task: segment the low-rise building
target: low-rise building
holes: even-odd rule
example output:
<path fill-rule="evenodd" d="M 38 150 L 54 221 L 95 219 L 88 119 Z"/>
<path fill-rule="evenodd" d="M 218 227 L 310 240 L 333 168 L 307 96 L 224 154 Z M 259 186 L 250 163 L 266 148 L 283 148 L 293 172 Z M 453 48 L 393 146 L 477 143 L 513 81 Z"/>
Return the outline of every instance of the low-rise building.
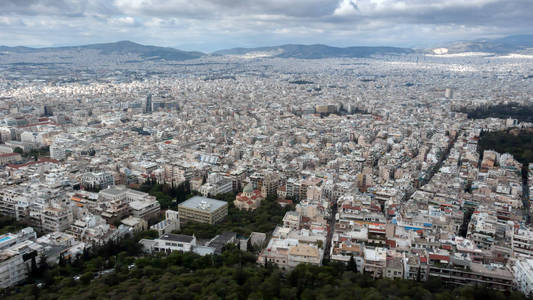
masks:
<path fill-rule="evenodd" d="M 160 203 L 156 200 L 152 199 L 148 200 L 134 201 L 129 203 L 130 211 L 132 216 L 146 220 L 148 220 L 153 217 L 160 213 Z"/>
<path fill-rule="evenodd" d="M 234 206 L 242 210 L 255 210 L 260 206 L 261 202 L 264 198 L 259 190 L 253 190 L 253 186 L 251 184 L 247 184 L 243 190 L 243 192 L 238 194 L 234 202 Z"/>
<path fill-rule="evenodd" d="M 20 154 L 18 153 L 4 153 L 0 154 L 0 165 L 4 165 L 10 163 L 16 162 L 21 160 L 22 158 Z"/>
<path fill-rule="evenodd" d="M 197 245 L 197 241 L 195 236 L 190 236 L 178 234 L 164 234 L 157 239 L 151 240 L 142 239 L 140 242 L 143 246 L 147 252 L 151 253 L 156 252 L 162 252 L 169 253 L 173 251 L 190 252 L 194 249 L 192 248 Z"/>
<path fill-rule="evenodd" d="M 179 230 L 180 228 L 179 213 L 176 211 L 169 209 L 165 211 L 165 219 L 158 223 L 151 226 L 149 230 L 154 230 L 158 232 L 160 236 L 167 233 L 170 233 L 175 230 Z"/>

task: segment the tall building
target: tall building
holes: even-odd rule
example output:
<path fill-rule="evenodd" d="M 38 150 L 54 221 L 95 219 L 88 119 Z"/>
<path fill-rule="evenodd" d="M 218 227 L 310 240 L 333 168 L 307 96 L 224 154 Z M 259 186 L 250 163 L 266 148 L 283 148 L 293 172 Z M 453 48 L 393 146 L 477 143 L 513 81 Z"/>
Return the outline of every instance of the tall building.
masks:
<path fill-rule="evenodd" d="M 148 94 L 146 99 L 144 111 L 146 113 L 151 113 L 152 111 L 152 95 L 150 94 Z"/>
<path fill-rule="evenodd" d="M 445 91 L 445 98 L 450 99 L 454 98 L 453 97 L 453 89 L 451 88 L 446 88 Z"/>

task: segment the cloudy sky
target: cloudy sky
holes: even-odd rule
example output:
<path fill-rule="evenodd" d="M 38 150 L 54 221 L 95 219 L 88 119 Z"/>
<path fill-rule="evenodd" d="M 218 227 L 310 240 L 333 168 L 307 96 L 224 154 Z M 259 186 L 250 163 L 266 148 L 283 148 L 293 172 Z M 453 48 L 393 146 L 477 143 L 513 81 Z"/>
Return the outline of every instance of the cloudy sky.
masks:
<path fill-rule="evenodd" d="M 225 48 L 275 45 L 287 43 L 320 43 L 339 46 L 378 45 L 417 47 L 428 47 L 456 40 L 497 37 L 510 34 L 533 34 L 533 0 L 0 0 L 0 45 L 52 46 L 81 44 L 129 40 L 141 43 L 175 47 L 188 50 L 212 51 Z"/>

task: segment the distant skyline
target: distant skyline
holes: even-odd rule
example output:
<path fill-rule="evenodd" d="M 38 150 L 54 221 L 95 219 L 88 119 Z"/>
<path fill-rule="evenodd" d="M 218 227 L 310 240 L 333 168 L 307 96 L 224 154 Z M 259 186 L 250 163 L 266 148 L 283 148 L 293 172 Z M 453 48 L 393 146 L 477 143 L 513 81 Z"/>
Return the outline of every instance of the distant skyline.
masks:
<path fill-rule="evenodd" d="M 334 46 L 390 46 L 419 48 L 439 45 L 450 41 L 497 37 L 516 34 L 533 34 L 533 0 L 344 0 L 215 0 L 44 0 L 0 0 L 0 45 L 38 47 L 75 45 L 130 40 L 138 43 L 209 52 L 225 48 L 268 46 L 292 43 L 305 44 L 326 44 Z"/>

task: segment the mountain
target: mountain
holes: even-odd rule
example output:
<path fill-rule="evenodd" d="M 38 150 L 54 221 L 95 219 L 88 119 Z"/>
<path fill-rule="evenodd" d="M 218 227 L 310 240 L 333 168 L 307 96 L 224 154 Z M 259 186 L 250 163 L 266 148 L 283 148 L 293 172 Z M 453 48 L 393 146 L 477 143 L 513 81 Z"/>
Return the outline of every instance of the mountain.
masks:
<path fill-rule="evenodd" d="M 440 48 L 434 49 L 441 53 L 443 52 L 451 54 L 469 52 L 482 52 L 500 54 L 507 54 L 527 51 L 531 52 L 533 45 L 533 35 L 513 35 L 495 39 L 481 39 L 469 41 L 461 41 L 453 42 Z"/>
<path fill-rule="evenodd" d="M 341 48 L 319 44 L 309 45 L 288 44 L 277 46 L 250 48 L 237 48 L 221 50 L 212 53 L 213 56 L 241 56 L 250 58 L 257 57 L 268 57 L 310 59 L 335 58 L 361 58 L 386 55 L 400 55 L 413 53 L 416 51 L 409 48 L 387 47 L 374 47 L 362 46 Z M 144 45 L 128 41 L 118 41 L 120 42 L 94 44 L 78 46 L 34 48 L 20 46 L 12 47 L 0 46 L 0 55 L 35 53 L 50 53 L 71 52 L 98 51 L 101 55 L 118 54 L 137 54 L 140 58 L 148 60 L 170 60 L 179 61 L 199 58 L 208 55 L 201 52 L 179 50 L 174 48 Z M 499 54 L 518 53 L 533 53 L 533 35 L 515 35 L 494 39 L 482 39 L 467 41 L 459 41 L 450 43 L 439 48 L 416 50 L 417 52 L 441 54 L 449 54 L 469 52 L 482 52 Z"/>
<path fill-rule="evenodd" d="M 161 59 L 178 61 L 198 58 L 203 56 L 206 54 L 199 52 L 194 52 L 184 51 L 168 47 L 163 47 L 144 45 L 139 44 L 129 41 L 119 41 L 119 42 L 84 45 L 78 46 L 56 47 L 37 48 L 21 47 L 22 46 L 12 47 L 0 46 L 0 52 L 25 53 L 40 53 L 47 52 L 70 51 L 78 51 L 95 50 L 104 55 L 115 54 L 123 55 L 128 54 L 136 54 L 145 59 L 156 60 Z"/>
<path fill-rule="evenodd" d="M 234 55 L 254 57 L 271 57 L 288 58 L 313 59 L 347 57 L 369 57 L 378 55 L 399 55 L 413 53 L 413 49 L 390 47 L 351 47 L 341 48 L 318 44 L 312 45 L 298 45 L 288 44 L 290 45 L 285 45 L 269 47 L 249 48 L 238 48 L 222 50 L 214 52 L 213 55 Z"/>

